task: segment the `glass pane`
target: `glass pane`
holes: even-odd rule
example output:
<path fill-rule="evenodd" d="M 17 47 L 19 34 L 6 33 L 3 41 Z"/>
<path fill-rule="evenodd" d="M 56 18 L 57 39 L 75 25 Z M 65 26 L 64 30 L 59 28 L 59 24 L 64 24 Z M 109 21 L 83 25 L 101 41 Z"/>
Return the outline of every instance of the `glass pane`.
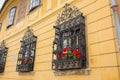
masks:
<path fill-rule="evenodd" d="M 63 41 L 63 48 L 67 48 L 67 39 L 66 39 L 64 40 Z"/>
<path fill-rule="evenodd" d="M 35 7 L 36 7 L 40 4 L 40 0 L 31 0 L 30 5 L 30 10 Z"/>
<path fill-rule="evenodd" d="M 14 9 L 11 9 L 9 16 L 8 25 L 12 25 L 13 23 L 15 14 L 16 8 L 12 8 Z"/>
<path fill-rule="evenodd" d="M 40 0 L 36 0 L 35 4 L 36 2 L 36 6 L 38 6 L 40 4 Z"/>

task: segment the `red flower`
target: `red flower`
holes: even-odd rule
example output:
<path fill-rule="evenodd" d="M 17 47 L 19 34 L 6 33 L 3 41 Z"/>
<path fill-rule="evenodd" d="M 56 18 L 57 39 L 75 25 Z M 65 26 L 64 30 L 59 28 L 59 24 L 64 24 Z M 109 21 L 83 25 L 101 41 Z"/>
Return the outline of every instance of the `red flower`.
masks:
<path fill-rule="evenodd" d="M 23 64 L 27 63 L 27 59 L 23 59 L 22 61 L 22 65 Z"/>
<path fill-rule="evenodd" d="M 79 49 L 75 49 L 73 52 L 73 54 L 77 54 L 75 55 L 80 54 L 78 50 Z"/>
<path fill-rule="evenodd" d="M 63 57 L 67 56 L 67 53 L 72 49 L 70 48 L 64 48 L 62 53 L 61 56 Z"/>
<path fill-rule="evenodd" d="M 77 58 L 81 58 L 79 57 L 84 56 L 78 51 L 80 50 L 76 49 L 73 51 L 73 54 L 75 54 Z"/>
<path fill-rule="evenodd" d="M 31 57 L 29 60 L 30 63 L 34 61 L 33 60 Z"/>
<path fill-rule="evenodd" d="M 69 48 L 64 48 L 63 52 L 68 52 L 72 49 Z"/>
<path fill-rule="evenodd" d="M 64 57 L 68 55 L 66 53 L 62 53 L 61 56 Z"/>
<path fill-rule="evenodd" d="M 81 54 L 77 54 L 77 58 L 80 58 L 81 56 Z"/>

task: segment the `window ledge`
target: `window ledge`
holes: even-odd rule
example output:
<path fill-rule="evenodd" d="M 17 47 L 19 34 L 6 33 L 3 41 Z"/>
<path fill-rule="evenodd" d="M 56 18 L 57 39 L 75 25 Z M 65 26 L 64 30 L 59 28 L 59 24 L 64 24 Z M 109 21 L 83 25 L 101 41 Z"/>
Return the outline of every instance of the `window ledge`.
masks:
<path fill-rule="evenodd" d="M 70 75 L 89 75 L 91 70 L 90 68 L 85 68 L 87 69 L 81 69 L 69 70 L 60 70 L 54 71 L 55 76 Z"/>

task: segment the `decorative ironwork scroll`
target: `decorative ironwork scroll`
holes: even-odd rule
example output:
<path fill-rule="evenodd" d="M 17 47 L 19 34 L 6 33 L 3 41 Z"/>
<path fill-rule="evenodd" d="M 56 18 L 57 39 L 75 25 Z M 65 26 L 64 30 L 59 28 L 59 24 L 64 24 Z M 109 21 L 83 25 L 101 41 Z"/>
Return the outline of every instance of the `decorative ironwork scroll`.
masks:
<path fill-rule="evenodd" d="M 57 18 L 56 25 L 58 25 L 69 20 L 74 18 L 80 15 L 82 15 L 82 14 L 77 7 L 74 6 L 72 9 L 69 5 L 70 4 L 65 4 L 64 8 L 63 6 L 64 9 L 61 14 L 59 14 Z"/>
<path fill-rule="evenodd" d="M 6 60 L 7 54 L 8 52 L 8 48 L 5 46 L 5 42 L 3 40 L 0 46 L 0 73 L 4 72 Z"/>
<path fill-rule="evenodd" d="M 32 30 L 28 27 L 28 28 L 23 37 L 21 42 L 21 46 L 20 50 L 18 54 L 18 58 L 16 71 L 21 72 L 28 72 L 33 71 L 34 67 L 35 53 L 36 49 L 36 45 L 37 37 L 35 36 L 34 35 Z"/>
<path fill-rule="evenodd" d="M 55 29 L 55 38 L 53 42 L 53 54 L 52 67 L 54 70 L 73 69 L 81 69 L 86 68 L 86 46 L 85 25 L 85 18 L 81 12 L 80 12 L 78 8 L 74 6 L 72 9 L 69 5 L 70 4 L 65 4 L 64 9 L 62 13 L 58 15 L 56 23 L 54 27 Z"/>

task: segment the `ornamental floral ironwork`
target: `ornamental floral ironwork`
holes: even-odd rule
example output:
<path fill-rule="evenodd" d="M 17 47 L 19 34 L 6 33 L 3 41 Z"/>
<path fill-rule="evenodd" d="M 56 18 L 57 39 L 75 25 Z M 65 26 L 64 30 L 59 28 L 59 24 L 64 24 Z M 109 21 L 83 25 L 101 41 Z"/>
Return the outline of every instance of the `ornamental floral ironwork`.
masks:
<path fill-rule="evenodd" d="M 59 14 L 57 18 L 56 25 L 58 25 L 62 23 L 67 21 L 68 20 L 72 19 L 77 16 L 82 14 L 77 7 L 74 6 L 72 9 L 69 5 L 70 4 L 65 4 L 64 8 L 63 6 L 64 9 L 61 14 Z"/>
<path fill-rule="evenodd" d="M 86 56 L 86 46 L 85 29 L 85 18 L 81 12 L 80 12 L 78 8 L 74 6 L 72 9 L 69 5 L 70 4 L 65 4 L 64 9 L 62 13 L 58 15 L 56 23 L 54 27 L 55 29 L 55 38 L 53 42 L 53 47 L 52 68 L 55 70 L 73 69 L 81 69 L 86 68 L 87 61 Z"/>
<path fill-rule="evenodd" d="M 20 50 L 18 54 L 17 66 L 16 71 L 21 72 L 28 72 L 33 71 L 34 67 L 35 54 L 36 46 L 37 37 L 35 36 L 34 35 L 32 29 L 31 29 L 28 27 L 27 31 L 26 31 L 24 36 L 23 37 L 21 42 L 21 46 Z"/>
<path fill-rule="evenodd" d="M 8 52 L 8 48 L 5 46 L 5 42 L 3 40 L 0 46 L 0 73 L 4 72 L 6 60 L 7 54 Z"/>

